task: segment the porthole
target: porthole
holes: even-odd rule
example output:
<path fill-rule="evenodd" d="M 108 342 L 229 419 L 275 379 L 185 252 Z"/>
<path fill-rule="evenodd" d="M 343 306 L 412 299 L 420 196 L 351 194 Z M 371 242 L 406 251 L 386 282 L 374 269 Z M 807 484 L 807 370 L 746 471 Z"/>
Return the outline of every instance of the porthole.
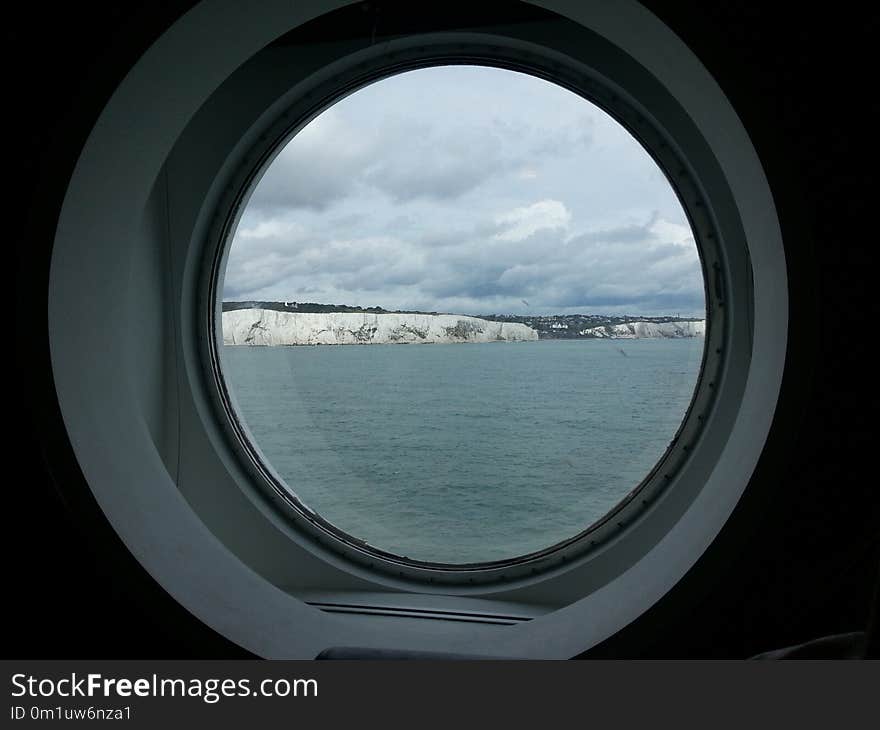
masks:
<path fill-rule="evenodd" d="M 271 658 L 309 658 L 334 645 L 531 658 L 568 658 L 598 643 L 638 617 L 676 584 L 721 530 L 747 486 L 770 428 L 785 362 L 787 315 L 785 260 L 774 203 L 759 160 L 733 108 L 703 66 L 669 29 L 635 2 L 579 2 L 431 4 L 438 12 L 414 14 L 397 2 L 378 28 L 360 4 L 267 2 L 251 7 L 226 1 L 199 4 L 172 26 L 119 84 L 79 157 L 62 207 L 52 257 L 49 293 L 49 340 L 59 406 L 80 468 L 100 508 L 133 554 L 170 594 L 201 620 L 254 653 Z M 224 377 L 222 347 L 223 278 L 229 246 L 253 186 L 284 143 L 334 103 L 409 75 L 452 66 L 523 75 L 601 109 L 641 145 L 675 190 L 700 256 L 705 302 L 706 337 L 688 413 L 646 479 L 596 522 L 552 537 L 492 554 L 443 555 L 372 537 L 324 507 L 289 499 L 303 489 L 248 431 L 254 427 L 233 378 Z M 350 302 L 362 306 L 431 308 L 401 300 Z M 482 345 L 443 345 L 462 357 Z M 449 305 L 458 314 L 493 314 Z M 513 353 L 527 352 L 529 343 L 510 343 Z"/>
<path fill-rule="evenodd" d="M 511 49 L 430 44 L 409 51 L 405 65 L 380 55 L 314 94 L 324 105 L 318 113 L 294 101 L 247 159 L 271 161 L 241 174 L 232 210 L 223 210 L 212 290 L 215 308 L 210 320 L 221 325 L 207 340 L 222 404 L 255 480 L 270 491 L 294 523 L 357 560 L 433 580 L 509 579 L 584 553 L 632 521 L 666 488 L 688 450 L 678 432 L 697 440 L 700 422 L 684 424 L 700 378 L 707 311 L 701 251 L 706 248 L 689 224 L 711 230 L 694 189 L 675 177 L 685 163 L 671 152 L 667 136 L 598 81 L 556 71 L 537 59 L 525 65 Z M 717 312 L 710 344 L 721 343 L 724 320 L 710 289 L 710 309 Z M 434 347 L 378 347 L 396 344 L 438 344 Z M 712 357 L 709 382 L 721 361 Z"/>

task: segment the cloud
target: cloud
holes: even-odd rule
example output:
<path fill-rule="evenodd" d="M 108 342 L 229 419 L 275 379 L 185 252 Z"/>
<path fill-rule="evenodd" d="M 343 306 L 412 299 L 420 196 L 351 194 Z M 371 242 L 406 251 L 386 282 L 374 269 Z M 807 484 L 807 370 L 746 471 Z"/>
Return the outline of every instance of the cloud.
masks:
<path fill-rule="evenodd" d="M 256 188 L 231 245 L 223 291 L 226 299 L 290 300 L 465 313 L 538 313 L 613 312 L 638 314 L 699 313 L 704 309 L 702 273 L 695 243 L 676 196 L 647 153 L 618 124 L 587 102 L 546 82 L 495 69 L 470 73 L 460 67 L 402 74 L 351 95 L 308 125 L 278 156 Z"/>
<path fill-rule="evenodd" d="M 396 201 L 407 201 L 422 198 L 438 200 L 454 200 L 473 190 L 489 179 L 509 171 L 518 164 L 518 160 L 509 154 L 510 148 L 498 135 L 489 130 L 457 125 L 450 129 L 442 129 L 426 123 L 418 124 L 405 119 L 396 119 L 389 124 L 383 135 L 384 152 L 375 163 L 368 168 L 363 177 L 364 182 L 384 192 Z"/>
<path fill-rule="evenodd" d="M 300 236 L 299 243 L 264 251 L 254 260 L 242 248 L 240 261 L 231 259 L 225 298 L 306 300 L 434 311 L 457 311 L 465 313 L 518 312 L 563 313 L 601 308 L 647 314 L 674 311 L 696 312 L 702 309 L 702 276 L 695 246 L 681 245 L 683 232 L 668 221 L 653 219 L 640 226 L 630 225 L 569 236 L 570 213 L 555 201 L 542 201 L 504 214 L 501 234 L 486 225 L 459 232 L 443 245 L 430 245 L 425 239 L 382 236 L 339 239 L 308 233 Z M 669 231 L 679 234 L 670 240 Z"/>
<path fill-rule="evenodd" d="M 562 202 L 557 200 L 542 200 L 527 206 L 515 208 L 500 215 L 496 219 L 496 223 L 505 229 L 494 237 L 500 240 L 505 241 L 522 241 L 542 229 L 566 229 L 571 221 L 571 215 Z"/>
<path fill-rule="evenodd" d="M 539 177 L 548 160 L 581 152 L 592 144 L 593 119 L 580 113 L 576 120 L 561 122 L 550 117 L 533 124 L 490 117 L 474 123 L 430 110 L 430 100 L 423 100 L 428 109 L 410 107 L 398 112 L 384 110 L 380 118 L 359 115 L 353 95 L 316 117 L 289 141 L 265 172 L 253 195 L 249 206 L 270 211 L 301 209 L 322 211 L 367 189 L 382 193 L 398 203 L 420 199 L 447 201 L 459 199 L 488 181 L 508 176 L 522 181 Z"/>
<path fill-rule="evenodd" d="M 687 248 L 695 248 L 695 242 L 690 227 L 682 223 L 674 223 L 655 216 L 647 228 L 652 235 L 659 240 Z"/>
<path fill-rule="evenodd" d="M 287 237 L 294 235 L 302 235 L 304 231 L 301 225 L 294 222 L 277 219 L 263 220 L 250 228 L 241 228 L 237 231 L 237 235 L 242 239 L 259 239 Z"/>
<path fill-rule="evenodd" d="M 254 191 L 250 205 L 256 208 L 272 211 L 302 208 L 321 211 L 364 190 L 380 192 L 397 202 L 419 199 L 454 200 L 473 190 L 489 179 L 512 172 L 524 164 L 509 141 L 486 129 L 458 125 L 442 126 L 430 120 L 407 117 L 387 119 L 380 128 L 355 124 L 331 108 L 310 123 L 289 142 L 270 165 Z"/>
<path fill-rule="evenodd" d="M 357 129 L 332 108 L 317 117 L 299 132 L 281 151 L 269 166 L 257 186 L 248 207 L 272 210 L 285 210 L 304 208 L 321 211 L 351 194 L 356 187 L 360 171 L 376 153 L 379 145 L 369 129 Z"/>

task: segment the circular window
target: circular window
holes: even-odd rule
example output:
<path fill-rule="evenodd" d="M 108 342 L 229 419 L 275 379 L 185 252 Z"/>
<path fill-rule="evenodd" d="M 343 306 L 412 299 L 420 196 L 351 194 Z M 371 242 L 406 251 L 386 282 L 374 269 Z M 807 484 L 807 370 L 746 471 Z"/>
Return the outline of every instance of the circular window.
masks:
<path fill-rule="evenodd" d="M 635 619 L 676 585 L 720 531 L 749 483 L 769 430 L 786 360 L 787 298 L 784 251 L 773 200 L 749 137 L 722 91 L 678 38 L 636 3 L 554 0 L 541 5 L 501 0 L 485 4 L 432 4 L 438 14 L 414 13 L 411 3 L 385 3 L 379 17 L 357 4 L 200 4 L 140 59 L 107 104 L 72 174 L 52 251 L 49 332 L 56 391 L 72 447 L 98 505 L 137 559 L 187 609 L 234 641 L 264 657 L 309 658 L 332 646 L 460 652 L 487 656 L 561 658 L 593 646 Z"/>
<path fill-rule="evenodd" d="M 220 295 L 219 356 L 229 398 L 226 405 L 263 476 L 299 518 L 307 517 L 346 544 L 417 564 L 471 565 L 509 561 L 550 551 L 586 535 L 641 490 L 676 439 L 700 376 L 706 321 L 705 285 L 698 246 L 676 189 L 645 147 L 611 115 L 581 95 L 534 75 L 497 67 L 463 64 L 425 67 L 379 78 L 302 121 L 249 179 L 250 191 L 233 211 Z"/>

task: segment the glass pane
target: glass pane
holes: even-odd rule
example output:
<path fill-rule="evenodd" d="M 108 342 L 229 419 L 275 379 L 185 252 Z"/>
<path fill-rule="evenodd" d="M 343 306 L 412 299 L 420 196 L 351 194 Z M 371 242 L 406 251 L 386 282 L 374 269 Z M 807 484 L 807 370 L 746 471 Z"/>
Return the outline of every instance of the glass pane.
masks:
<path fill-rule="evenodd" d="M 652 158 L 624 128 L 592 103 L 554 84 L 525 74 L 478 66 L 441 66 L 398 74 L 359 90 L 324 111 L 287 144 L 259 181 L 232 238 L 223 288 L 223 373 L 254 441 L 275 473 L 303 503 L 345 532 L 377 548 L 416 560 L 459 564 L 511 558 L 540 550 L 576 535 L 611 510 L 649 474 L 678 430 L 692 397 L 702 358 L 705 310 L 703 276 L 694 238 L 675 192 Z"/>

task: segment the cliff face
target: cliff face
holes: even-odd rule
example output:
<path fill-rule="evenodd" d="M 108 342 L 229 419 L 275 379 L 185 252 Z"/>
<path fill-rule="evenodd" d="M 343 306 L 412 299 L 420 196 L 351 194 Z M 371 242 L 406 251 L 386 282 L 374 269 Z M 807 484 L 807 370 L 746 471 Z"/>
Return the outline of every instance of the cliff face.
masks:
<path fill-rule="evenodd" d="M 705 335 L 705 320 L 699 321 L 681 321 L 657 323 L 653 322 L 634 322 L 587 329 L 580 332 L 582 336 L 617 339 L 701 337 Z"/>
<path fill-rule="evenodd" d="M 272 346 L 278 345 L 414 344 L 511 341 L 529 341 L 538 339 L 538 332 L 522 324 L 489 321 L 473 317 L 453 315 L 342 313 L 304 313 L 277 311 L 256 308 L 222 312 L 223 340 L 226 345 Z"/>

